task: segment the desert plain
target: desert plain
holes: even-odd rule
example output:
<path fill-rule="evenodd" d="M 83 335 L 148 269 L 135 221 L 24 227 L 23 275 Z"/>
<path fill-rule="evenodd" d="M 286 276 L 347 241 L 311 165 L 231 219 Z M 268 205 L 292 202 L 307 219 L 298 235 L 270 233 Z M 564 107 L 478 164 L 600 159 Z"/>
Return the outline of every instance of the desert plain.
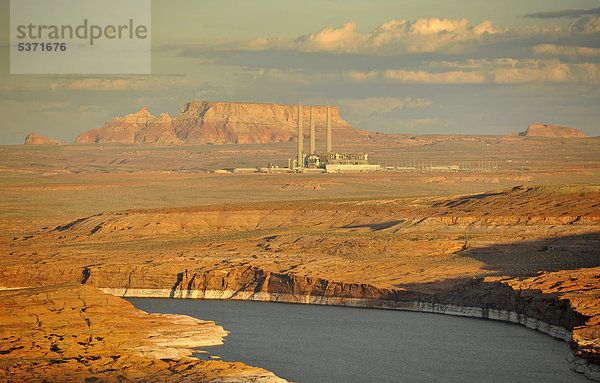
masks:
<path fill-rule="evenodd" d="M 162 143 L 88 143 L 2 146 L 0 150 L 0 316 L 0 381 L 85 381 L 90 378 L 102 381 L 282 381 L 270 372 L 238 363 L 192 359 L 190 351 L 222 342 L 227 333 L 220 327 L 194 318 L 143 313 L 119 297 L 149 296 L 180 298 L 241 299 L 417 310 L 514 321 L 571 342 L 571 368 L 600 381 L 600 138 L 438 135 L 379 135 L 366 140 L 338 140 L 336 150 L 369 153 L 369 160 L 385 167 L 409 167 L 418 163 L 455 164 L 465 167 L 459 171 L 409 170 L 332 174 L 262 173 L 214 173 L 219 169 L 260 168 L 269 163 L 283 168 L 296 152 L 296 142 L 174 144 Z"/>

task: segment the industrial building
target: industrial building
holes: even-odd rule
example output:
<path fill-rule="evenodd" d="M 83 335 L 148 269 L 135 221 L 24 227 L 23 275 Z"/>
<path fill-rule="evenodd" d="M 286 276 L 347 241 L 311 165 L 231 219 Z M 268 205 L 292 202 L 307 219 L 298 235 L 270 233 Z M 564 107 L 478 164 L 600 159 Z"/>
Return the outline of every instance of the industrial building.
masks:
<path fill-rule="evenodd" d="M 332 136 L 330 107 L 327 105 L 326 122 L 326 151 L 323 153 L 316 153 L 316 136 L 315 121 L 312 107 L 310 107 L 310 153 L 304 153 L 304 142 L 302 104 L 298 105 L 298 140 L 297 159 L 290 165 L 298 172 L 324 171 L 329 173 L 348 172 L 360 172 L 375 171 L 380 169 L 380 165 L 369 165 L 368 160 L 368 154 L 364 153 L 352 153 L 334 152 L 332 149 Z"/>

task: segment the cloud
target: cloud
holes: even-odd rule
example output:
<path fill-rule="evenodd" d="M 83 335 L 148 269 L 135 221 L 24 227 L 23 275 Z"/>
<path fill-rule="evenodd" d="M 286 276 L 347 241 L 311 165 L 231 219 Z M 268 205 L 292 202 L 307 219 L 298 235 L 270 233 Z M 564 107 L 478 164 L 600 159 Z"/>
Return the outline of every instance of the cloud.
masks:
<path fill-rule="evenodd" d="M 379 72 L 377 71 L 360 72 L 358 71 L 350 71 L 345 74 L 348 79 L 354 81 L 366 81 L 375 79 L 379 77 Z"/>
<path fill-rule="evenodd" d="M 280 83 L 288 83 L 308 85 L 316 83 L 320 83 L 338 79 L 338 80 L 351 75 L 344 73 L 335 74 L 337 73 L 308 73 L 304 71 L 296 70 L 289 70 L 271 69 L 269 70 L 259 70 L 251 74 L 252 80 L 265 80 Z"/>
<path fill-rule="evenodd" d="M 368 97 L 370 98 L 358 99 L 338 99 L 337 102 L 343 110 L 351 111 L 348 113 L 359 118 L 369 116 L 375 113 L 380 114 L 390 113 L 397 110 L 401 110 L 405 108 L 418 109 L 423 109 L 434 103 L 432 101 L 422 98 L 418 98 L 406 97 L 402 99 L 394 97 Z"/>
<path fill-rule="evenodd" d="M 449 132 L 447 128 L 453 121 L 447 118 L 434 118 L 430 117 L 412 118 L 400 117 L 393 115 L 384 114 L 380 115 L 371 116 L 362 120 L 356 121 L 356 126 L 360 128 L 366 128 L 371 130 L 389 133 L 414 134 L 440 133 L 444 131 Z"/>
<path fill-rule="evenodd" d="M 453 62 L 431 63 L 433 68 L 445 68 L 446 71 L 434 72 L 419 70 L 387 70 L 383 72 L 383 77 L 391 82 L 433 84 L 481 84 L 486 83 L 507 84 L 530 83 L 561 83 L 565 82 L 578 83 L 600 83 L 600 64 L 592 63 L 564 63 L 557 59 L 526 59 L 522 60 L 506 58 L 492 60 L 480 59 L 472 59 L 461 62 Z M 460 69 L 458 70 L 447 70 L 448 69 Z"/>
<path fill-rule="evenodd" d="M 41 105 L 36 111 L 45 112 L 61 112 L 68 111 L 72 103 L 68 101 L 61 101 L 59 102 L 46 102 Z"/>
<path fill-rule="evenodd" d="M 493 76 L 493 82 L 501 84 L 536 83 L 600 83 L 600 65 L 592 63 L 578 63 L 574 64 L 564 63 L 557 59 L 529 59 L 525 60 L 514 60 L 508 61 L 503 64 L 493 63 L 488 73 Z"/>
<path fill-rule="evenodd" d="M 524 17 L 529 18 L 540 18 L 544 19 L 555 18 L 577 18 L 582 16 L 591 15 L 600 15 L 600 8 L 595 8 L 586 10 L 582 9 L 567 9 L 552 11 L 542 11 L 531 13 L 524 15 Z"/>
<path fill-rule="evenodd" d="M 430 72 L 422 71 L 392 70 L 387 70 L 384 74 L 384 78 L 394 81 L 409 83 L 443 84 L 464 84 L 469 83 L 473 84 L 486 82 L 485 76 L 481 73 L 477 71 L 454 71 L 434 73 Z"/>
<path fill-rule="evenodd" d="M 166 77 L 153 77 L 142 76 L 144 77 L 120 78 L 90 78 L 66 79 L 60 82 L 52 82 L 49 86 L 51 90 L 55 91 L 59 90 L 80 91 L 98 91 L 102 92 L 109 91 L 117 91 L 122 92 L 127 91 L 164 90 L 176 87 L 190 87 L 194 85 L 192 80 L 185 78 L 177 79 L 173 79 Z"/>
<path fill-rule="evenodd" d="M 141 81 L 122 79 L 109 79 L 89 78 L 50 84 L 50 88 L 53 90 L 67 89 L 65 90 L 83 90 L 106 91 L 115 91 L 133 90 L 146 89 L 151 85 L 146 81 Z"/>
<path fill-rule="evenodd" d="M 358 83 L 379 81 L 381 76 L 380 71 L 370 71 L 366 72 L 356 71 L 324 72 L 314 72 L 305 70 L 293 69 L 274 69 L 264 70 L 262 69 L 251 72 L 252 80 L 264 80 L 272 82 L 296 84 L 300 84 L 308 86 L 318 83 L 345 82 L 350 83 Z"/>
<path fill-rule="evenodd" d="M 58 114 L 67 113 L 104 113 L 110 109 L 105 105 L 99 105 L 79 104 L 73 101 L 65 101 L 63 102 L 51 102 L 45 103 L 39 111 L 47 113 L 60 113 Z"/>
<path fill-rule="evenodd" d="M 534 54 L 540 56 L 565 57 L 569 57 L 573 59 L 580 57 L 600 57 L 600 48 L 596 48 L 576 46 L 560 46 L 552 44 L 540 44 L 533 47 L 532 50 Z"/>
<path fill-rule="evenodd" d="M 351 21 L 346 23 L 340 28 L 328 27 L 315 34 L 311 34 L 298 40 L 298 44 L 297 48 L 304 51 L 316 51 L 339 52 L 351 52 L 356 51 L 359 47 L 363 46 L 367 43 L 368 35 L 360 34 L 356 32 L 356 23 Z"/>
<path fill-rule="evenodd" d="M 360 32 L 356 22 L 349 21 L 340 26 L 328 26 L 318 31 L 295 38 L 283 37 L 261 38 L 243 41 L 219 41 L 199 44 L 195 46 L 181 46 L 180 55 L 188 57 L 211 58 L 210 52 L 285 52 L 318 53 L 377 56 L 386 56 L 428 54 L 441 54 L 460 55 L 469 53 L 494 52 L 498 48 L 517 51 L 523 44 L 528 45 L 559 42 L 563 45 L 577 34 L 577 39 L 598 40 L 593 34 L 600 31 L 600 16 L 593 15 L 576 19 L 566 28 L 551 23 L 547 25 L 531 25 L 523 27 L 499 27 L 489 20 L 473 25 L 468 19 L 430 18 L 419 18 L 414 21 L 393 19 L 378 26 L 367 32 Z"/>
<path fill-rule="evenodd" d="M 495 83 L 521 83 L 544 82 L 567 82 L 575 80 L 570 65 L 562 63 L 558 60 L 543 61 L 533 60 L 527 60 L 519 63 L 511 67 L 502 67 L 496 68 L 493 72 Z"/>
<path fill-rule="evenodd" d="M 2 94 L 9 93 L 15 91 L 35 91 L 36 87 L 33 83 L 29 82 L 21 81 L 9 83 L 0 88 L 0 93 Z"/>
<path fill-rule="evenodd" d="M 421 18 L 413 22 L 406 20 L 392 20 L 378 26 L 369 32 L 363 33 L 357 32 L 357 24 L 353 21 L 348 21 L 340 27 L 328 26 L 317 32 L 301 36 L 295 39 L 282 37 L 268 38 L 260 38 L 248 41 L 218 41 L 211 44 L 201 44 L 194 47 L 184 46 L 181 55 L 191 57 L 203 56 L 203 52 L 212 51 L 251 51 L 284 50 L 304 52 L 320 52 L 378 55 L 390 55 L 406 53 L 435 52 L 439 51 L 456 52 L 466 49 L 474 42 L 484 40 L 493 35 L 505 33 L 506 29 L 495 26 L 492 21 L 485 21 L 476 25 L 471 25 L 467 19 Z"/>
<path fill-rule="evenodd" d="M 600 16 L 595 16 L 591 17 L 583 17 L 575 20 L 569 25 L 567 30 L 571 33 L 588 33 L 588 34 L 600 32 Z"/>
<path fill-rule="evenodd" d="M 600 57 L 600 51 L 595 49 L 580 49 L 576 47 L 548 46 L 542 45 L 535 49 L 540 56 L 547 56 L 551 58 L 519 59 L 510 58 L 486 59 L 468 59 L 460 61 L 438 61 L 424 62 L 417 67 L 411 67 L 404 69 L 385 69 L 369 71 L 350 71 L 321 73 L 297 69 L 282 69 L 256 70 L 251 76 L 253 81 L 260 84 L 299 85 L 307 89 L 328 84 L 372 84 L 382 86 L 396 83 L 445 85 L 454 84 L 512 84 L 535 83 L 581 83 L 596 84 L 600 83 L 600 64 L 585 62 L 578 63 L 561 61 L 554 53 L 570 54 L 574 52 Z M 394 105 L 394 107 L 412 107 L 410 101 L 393 98 L 370 100 L 379 105 Z"/>
<path fill-rule="evenodd" d="M 463 50 L 470 43 L 505 31 L 501 28 L 496 27 L 491 21 L 485 21 L 473 27 L 467 19 L 444 19 L 435 18 L 421 18 L 412 23 L 407 20 L 392 20 L 381 25 L 367 33 L 357 33 L 355 22 L 349 22 L 340 28 L 327 27 L 319 32 L 302 37 L 296 40 L 293 49 L 310 52 L 361 53 L 381 55 L 408 53 L 447 51 L 453 52 Z"/>

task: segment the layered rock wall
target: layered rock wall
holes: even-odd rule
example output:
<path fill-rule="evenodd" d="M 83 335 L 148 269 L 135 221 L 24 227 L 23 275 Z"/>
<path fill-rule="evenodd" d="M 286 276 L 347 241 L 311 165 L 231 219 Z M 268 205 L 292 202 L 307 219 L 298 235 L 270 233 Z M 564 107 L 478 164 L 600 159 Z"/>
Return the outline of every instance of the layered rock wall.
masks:
<path fill-rule="evenodd" d="M 219 102 L 199 101 L 185 104 L 180 114 L 172 118 L 166 113 L 154 117 L 144 108 L 134 114 L 116 118 L 102 127 L 82 134 L 77 138 L 76 143 L 151 143 L 174 144 L 219 144 L 236 143 L 240 144 L 281 142 L 297 140 L 298 106 L 260 103 Z M 338 107 L 334 106 L 330 108 L 334 138 L 344 141 L 360 139 L 367 136 L 370 132 L 356 129 L 341 118 Z M 311 107 L 315 118 L 318 133 L 324 140 L 325 134 L 326 106 L 303 106 L 304 125 L 308 127 Z"/>

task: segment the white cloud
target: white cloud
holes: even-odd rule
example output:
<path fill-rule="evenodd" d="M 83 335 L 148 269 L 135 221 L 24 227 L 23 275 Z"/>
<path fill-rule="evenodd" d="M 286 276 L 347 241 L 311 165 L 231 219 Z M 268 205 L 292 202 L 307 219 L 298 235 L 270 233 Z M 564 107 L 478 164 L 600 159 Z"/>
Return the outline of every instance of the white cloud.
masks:
<path fill-rule="evenodd" d="M 304 52 L 319 52 L 382 55 L 395 55 L 399 54 L 436 52 L 443 53 L 461 53 L 487 45 L 491 42 L 506 41 L 517 41 L 523 38 L 554 38 L 558 36 L 569 36 L 576 33 L 583 34 L 592 34 L 600 31 L 600 16 L 579 18 L 564 29 L 552 23 L 545 25 L 533 25 L 518 28 L 498 27 L 489 19 L 473 26 L 467 19 L 429 18 L 420 18 L 414 21 L 393 19 L 376 27 L 369 32 L 363 33 L 357 31 L 357 24 L 353 21 L 349 21 L 339 27 L 328 26 L 318 31 L 293 39 L 285 37 L 260 38 L 249 41 L 223 41 L 197 47 L 201 49 L 253 51 L 280 50 L 294 50 Z"/>
<path fill-rule="evenodd" d="M 198 49 L 219 50 L 259 51 L 274 50 L 293 50 L 307 52 L 352 53 L 380 55 L 392 55 L 404 53 L 433 52 L 439 51 L 450 52 L 462 51 L 472 43 L 486 38 L 490 36 L 505 33 L 508 29 L 495 26 L 492 21 L 486 21 L 474 26 L 466 19 L 433 18 L 419 18 L 413 23 L 407 20 L 392 20 L 378 26 L 371 31 L 366 33 L 357 32 L 357 24 L 353 21 L 347 22 L 340 27 L 328 26 L 319 31 L 293 39 L 284 37 L 266 38 L 260 38 L 248 41 L 218 41 L 211 44 L 204 44 L 197 46 Z M 194 48 L 185 50 L 187 55 L 193 55 Z"/>
<path fill-rule="evenodd" d="M 480 24 L 472 26 L 467 19 L 460 19 L 421 18 L 412 23 L 407 20 L 392 20 L 381 25 L 367 33 L 357 33 L 355 22 L 348 22 L 340 28 L 328 27 L 317 33 L 310 34 L 295 40 L 294 45 L 288 48 L 310 52 L 357 53 L 384 55 L 407 53 L 446 51 L 459 51 L 465 48 L 469 43 L 503 31 L 503 29 L 494 26 L 491 21 L 485 21 Z"/>
<path fill-rule="evenodd" d="M 354 52 L 360 47 L 365 45 L 367 36 L 356 32 L 356 23 L 351 21 L 346 23 L 340 28 L 328 27 L 315 34 L 311 34 L 302 42 L 299 45 L 300 50 L 307 51 L 347 52 Z"/>

